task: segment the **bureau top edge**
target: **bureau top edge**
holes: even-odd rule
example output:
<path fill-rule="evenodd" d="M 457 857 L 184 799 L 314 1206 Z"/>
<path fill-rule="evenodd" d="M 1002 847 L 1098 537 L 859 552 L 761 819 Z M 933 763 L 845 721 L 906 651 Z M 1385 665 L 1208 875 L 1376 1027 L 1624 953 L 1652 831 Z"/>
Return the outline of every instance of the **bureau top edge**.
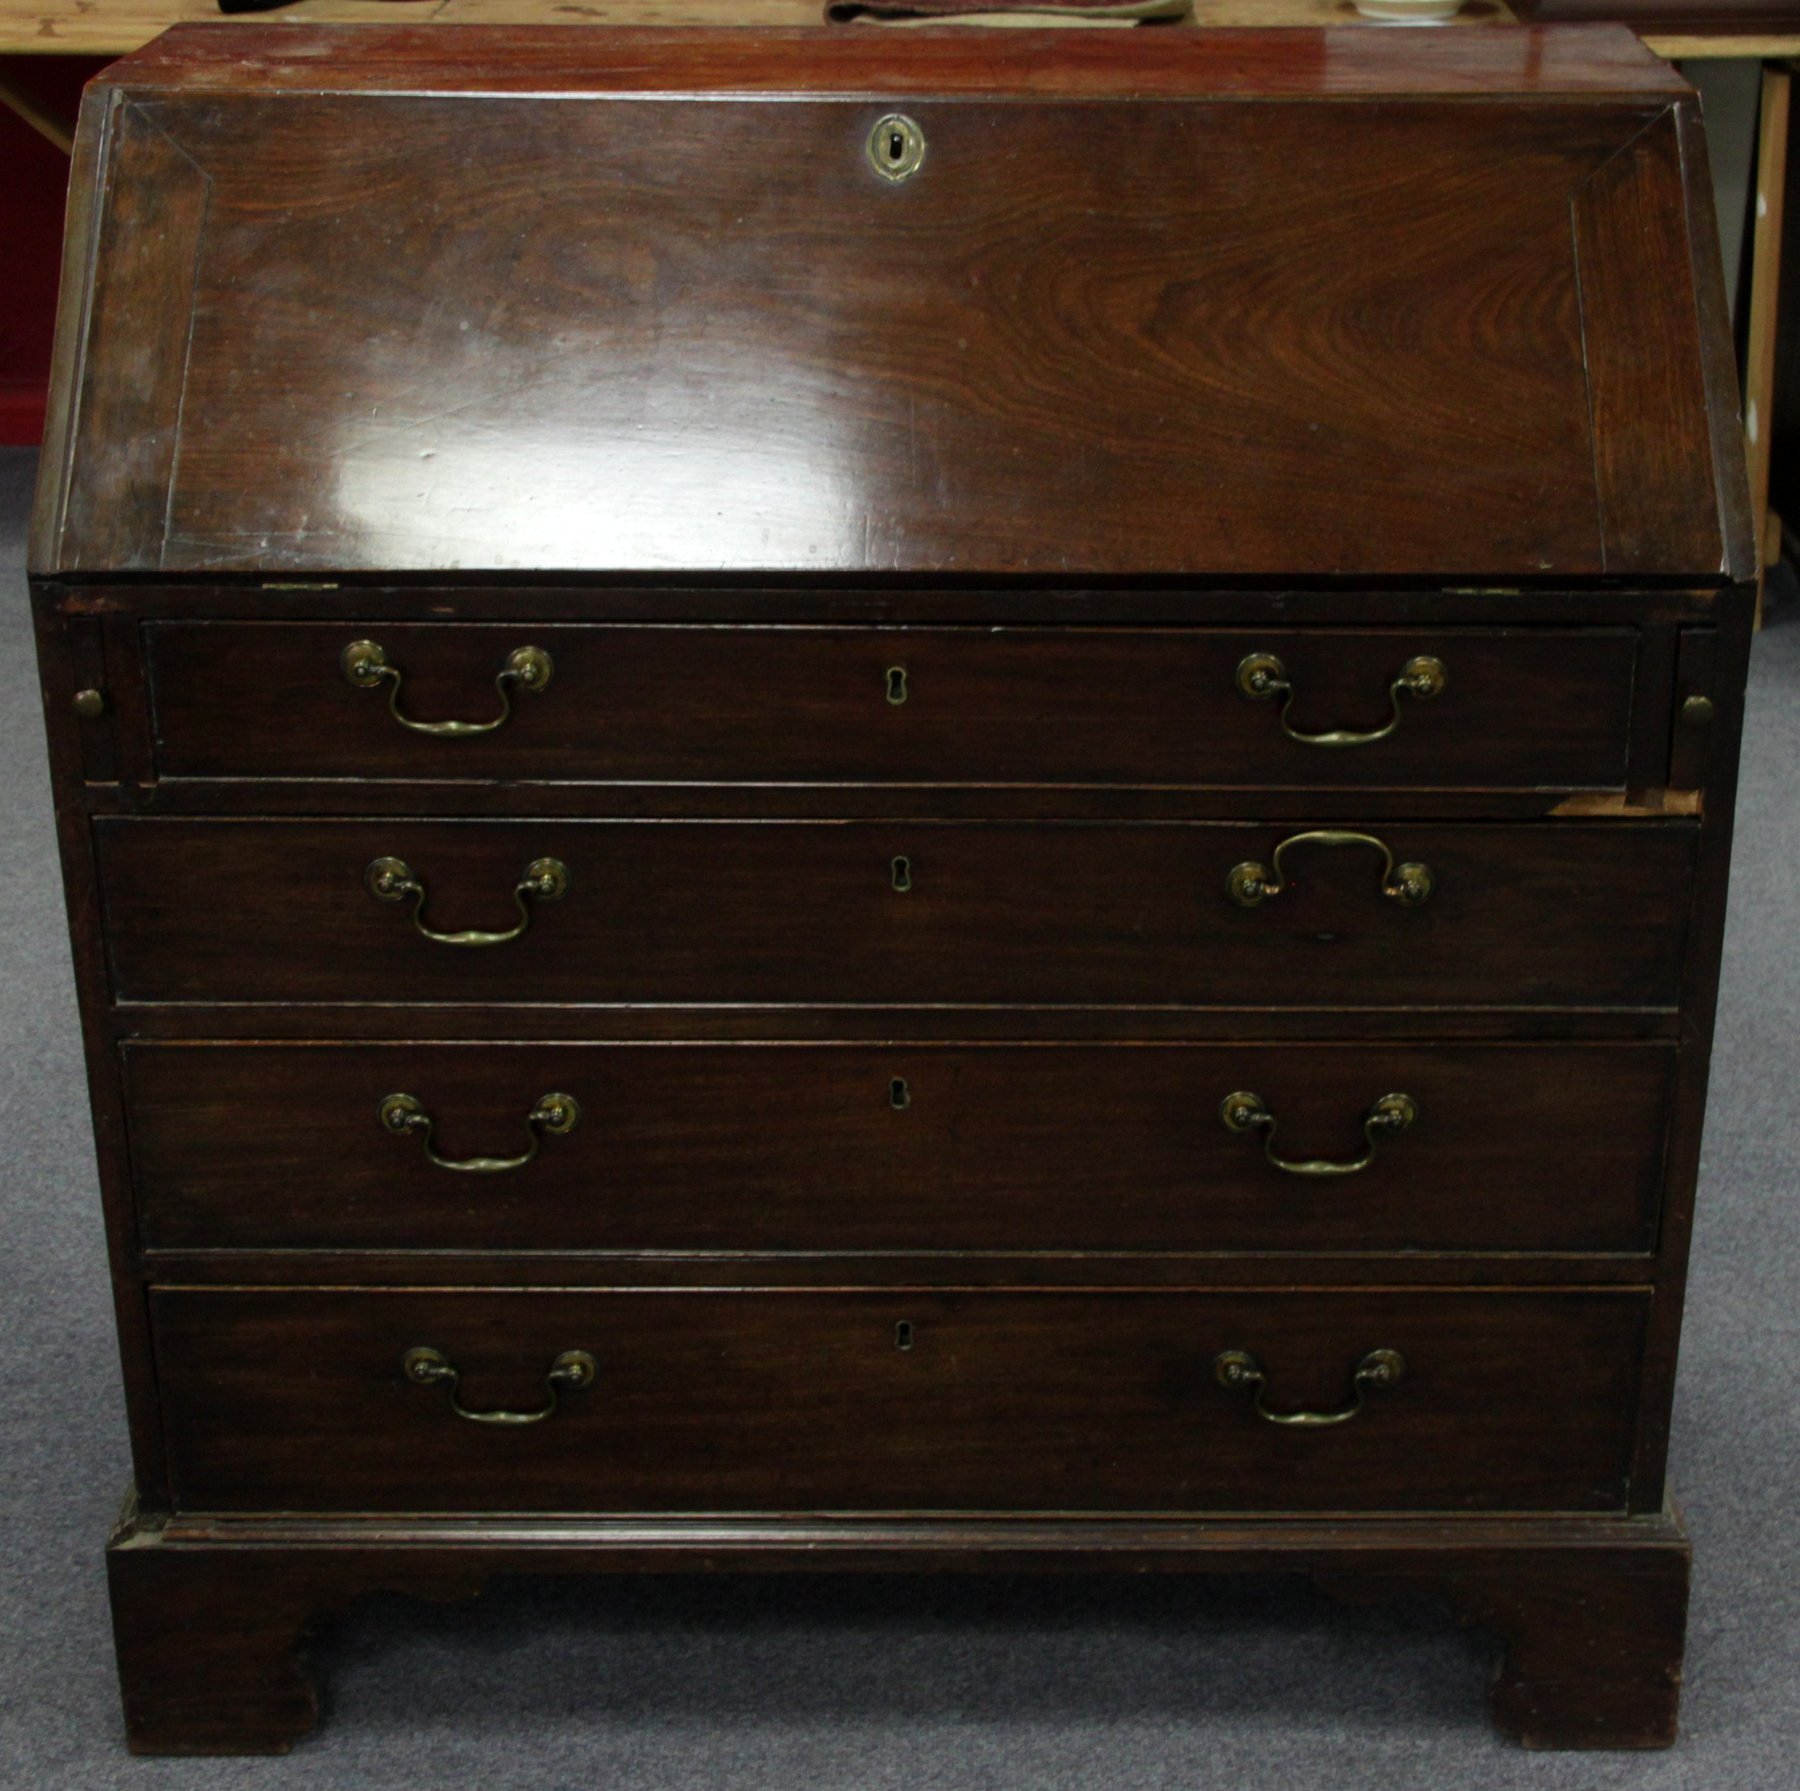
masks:
<path fill-rule="evenodd" d="M 97 84 L 139 90 L 281 91 L 297 85 L 343 92 L 835 97 L 932 93 L 948 97 L 1341 99 L 1389 95 L 1683 98 L 1693 93 L 1684 78 L 1622 25 L 1527 27 L 1492 33 L 1409 33 L 1403 46 L 1364 26 L 1072 33 L 1031 29 L 973 36 L 965 31 L 888 33 L 790 28 L 569 26 L 234 24 L 229 31 L 187 22 L 109 66 Z"/>

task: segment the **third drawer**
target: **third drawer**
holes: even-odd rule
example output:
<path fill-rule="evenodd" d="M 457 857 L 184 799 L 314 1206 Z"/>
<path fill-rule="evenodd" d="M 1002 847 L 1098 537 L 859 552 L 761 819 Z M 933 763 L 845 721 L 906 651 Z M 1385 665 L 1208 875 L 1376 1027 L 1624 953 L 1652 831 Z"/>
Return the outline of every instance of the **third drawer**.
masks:
<path fill-rule="evenodd" d="M 1645 1251 L 1653 1248 L 1675 1048 L 1662 1044 L 1027 1044 L 438 1044 L 233 1045 L 138 1042 L 125 1046 L 133 1163 L 144 1239 L 149 1248 L 327 1248 L 562 1251 Z M 1242 1124 L 1252 1096 L 1266 1119 Z"/>

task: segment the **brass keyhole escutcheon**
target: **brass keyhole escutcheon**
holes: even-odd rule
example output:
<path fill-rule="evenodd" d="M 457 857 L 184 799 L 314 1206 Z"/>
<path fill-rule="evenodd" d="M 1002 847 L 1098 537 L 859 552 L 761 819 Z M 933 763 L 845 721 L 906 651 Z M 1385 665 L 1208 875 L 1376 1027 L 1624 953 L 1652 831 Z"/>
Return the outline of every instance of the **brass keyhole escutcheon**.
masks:
<path fill-rule="evenodd" d="M 890 705 L 899 706 L 906 702 L 908 694 L 907 670 L 901 666 L 889 667 L 886 673 L 886 700 Z"/>
<path fill-rule="evenodd" d="M 891 862 L 891 883 L 894 890 L 901 893 L 909 892 L 913 886 L 911 860 L 904 855 L 896 855 Z"/>
<path fill-rule="evenodd" d="M 889 1095 L 891 1107 L 896 1111 L 903 1111 L 911 1105 L 910 1087 L 904 1078 L 895 1077 L 890 1082 Z"/>
<path fill-rule="evenodd" d="M 909 1351 L 914 1347 L 914 1325 L 909 1321 L 899 1321 L 895 1326 L 894 1335 L 895 1347 L 902 1352 Z"/>
<path fill-rule="evenodd" d="M 925 156 L 925 139 L 921 128 L 910 118 L 897 113 L 884 116 L 872 127 L 866 143 L 866 157 L 878 175 L 891 182 L 902 182 L 917 172 Z"/>

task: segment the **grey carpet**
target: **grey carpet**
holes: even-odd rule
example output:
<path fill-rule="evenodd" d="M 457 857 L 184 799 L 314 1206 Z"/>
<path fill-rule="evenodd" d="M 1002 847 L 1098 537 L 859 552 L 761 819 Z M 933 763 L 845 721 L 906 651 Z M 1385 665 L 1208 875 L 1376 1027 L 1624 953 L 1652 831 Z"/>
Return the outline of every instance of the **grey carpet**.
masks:
<path fill-rule="evenodd" d="M 317 1649 L 328 1690 L 325 1724 L 284 1761 L 131 1762 L 122 1751 L 100 1552 L 127 1476 L 125 1442 L 22 570 L 30 455 L 0 452 L 0 1245 L 5 1261 L 0 1339 L 0 1586 L 0 1783 L 43 1791 L 103 1787 L 617 1787 L 621 1791 L 1044 1791 L 1274 1786 L 1632 1788 L 1792 1788 L 1800 1769 L 1800 1581 L 1793 1543 L 1800 1492 L 1800 1358 L 1792 1168 L 1800 1142 L 1800 802 L 1800 626 L 1773 625 L 1759 640 L 1689 1322 L 1676 1417 L 1673 1469 L 1698 1548 L 1682 1742 L 1666 1755 L 1526 1755 L 1491 1735 L 1481 1708 L 1489 1645 L 1428 1604 L 1340 1608 L 1297 1581 L 804 1579 L 509 1582 L 476 1603 L 440 1609 L 391 1597 L 367 1603 Z"/>

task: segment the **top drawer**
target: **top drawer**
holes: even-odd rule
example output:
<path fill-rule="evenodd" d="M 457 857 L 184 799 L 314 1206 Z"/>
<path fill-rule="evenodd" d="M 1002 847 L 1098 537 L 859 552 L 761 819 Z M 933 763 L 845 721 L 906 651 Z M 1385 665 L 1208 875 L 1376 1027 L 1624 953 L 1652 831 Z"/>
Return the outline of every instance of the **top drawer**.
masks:
<path fill-rule="evenodd" d="M 145 627 L 160 775 L 173 778 L 494 779 L 583 782 L 1174 785 L 1221 787 L 1571 789 L 1620 787 L 1624 780 L 1639 638 L 1633 630 L 938 628 L 484 624 L 162 622 Z"/>

